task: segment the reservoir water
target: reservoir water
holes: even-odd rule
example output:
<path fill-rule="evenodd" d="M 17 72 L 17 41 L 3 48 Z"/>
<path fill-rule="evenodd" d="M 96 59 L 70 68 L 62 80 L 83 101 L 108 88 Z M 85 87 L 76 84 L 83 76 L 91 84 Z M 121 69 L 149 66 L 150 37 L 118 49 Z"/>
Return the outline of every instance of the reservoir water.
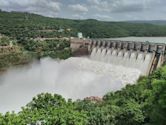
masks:
<path fill-rule="evenodd" d="M 120 38 L 109 38 L 107 39 L 114 40 L 119 40 L 130 41 L 134 41 L 147 42 L 148 41 L 149 42 L 162 43 L 166 43 L 166 37 L 122 37 Z"/>

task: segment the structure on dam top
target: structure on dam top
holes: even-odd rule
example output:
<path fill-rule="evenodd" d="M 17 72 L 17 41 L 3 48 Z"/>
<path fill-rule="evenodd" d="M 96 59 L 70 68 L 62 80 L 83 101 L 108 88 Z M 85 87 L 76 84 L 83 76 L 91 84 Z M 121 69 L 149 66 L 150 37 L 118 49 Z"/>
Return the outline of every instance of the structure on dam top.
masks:
<path fill-rule="evenodd" d="M 139 69 L 141 71 L 142 75 L 148 75 L 157 68 L 161 66 L 164 63 L 165 59 L 166 45 L 161 43 L 140 42 L 130 41 L 102 40 L 100 39 L 75 39 L 71 40 L 71 47 L 74 53 L 78 56 L 84 55 L 88 55 L 89 54 L 91 59 L 98 61 L 100 61 L 117 65 L 121 65 L 126 67 Z"/>

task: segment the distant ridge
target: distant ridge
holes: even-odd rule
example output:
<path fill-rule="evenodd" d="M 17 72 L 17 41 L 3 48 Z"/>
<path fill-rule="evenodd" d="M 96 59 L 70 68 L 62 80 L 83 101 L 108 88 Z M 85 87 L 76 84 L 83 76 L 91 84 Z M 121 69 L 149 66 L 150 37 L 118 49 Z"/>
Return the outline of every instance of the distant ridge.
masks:
<path fill-rule="evenodd" d="M 158 25 L 166 25 L 166 20 L 138 20 L 134 21 L 125 21 L 123 22 L 136 23 L 140 23 L 140 24 L 144 23 Z"/>
<path fill-rule="evenodd" d="M 76 37 L 78 32 L 82 32 L 84 36 L 84 37 L 97 38 L 104 38 L 117 37 L 138 36 L 166 36 L 166 25 L 160 25 L 166 23 L 166 21 L 121 21 L 117 22 L 113 21 L 107 22 L 109 21 L 101 21 L 94 19 L 79 20 L 73 19 L 53 18 L 41 16 L 42 15 L 33 14 L 25 12 L 8 12 L 0 11 L 0 33 L 9 36 L 13 37 L 17 39 L 32 38 L 44 37 L 44 38 L 65 37 L 69 37 L 73 36 Z M 42 32 L 44 31 L 53 31 L 51 32 Z M 62 32 L 57 32 L 59 31 L 64 31 Z"/>

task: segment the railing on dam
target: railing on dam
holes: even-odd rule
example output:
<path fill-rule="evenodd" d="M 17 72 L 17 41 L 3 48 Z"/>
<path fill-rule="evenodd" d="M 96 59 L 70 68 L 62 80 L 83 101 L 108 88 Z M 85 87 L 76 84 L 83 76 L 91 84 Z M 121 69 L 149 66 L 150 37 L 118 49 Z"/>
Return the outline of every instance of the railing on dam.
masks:
<path fill-rule="evenodd" d="M 166 45 L 162 43 L 139 42 L 131 41 L 108 40 L 94 39 L 84 39 L 80 40 L 74 39 L 75 40 L 71 40 L 71 47 L 73 51 L 78 53 L 81 52 L 81 55 L 85 55 L 90 54 L 90 58 L 94 60 L 101 61 L 117 65 L 120 65 L 131 68 L 135 68 L 139 69 L 142 73 L 142 75 L 147 75 L 149 74 L 157 68 L 161 66 L 164 62 L 165 61 Z"/>
<path fill-rule="evenodd" d="M 88 49 L 91 55 L 90 57 L 95 60 L 101 61 L 117 65 L 120 65 L 131 68 L 136 68 L 142 71 L 142 75 L 147 75 L 157 68 L 158 67 L 159 67 L 164 63 L 165 57 L 164 59 L 165 51 L 165 44 L 154 43 L 144 42 L 136 42 L 122 41 L 102 40 L 90 40 L 90 45 L 89 43 Z"/>

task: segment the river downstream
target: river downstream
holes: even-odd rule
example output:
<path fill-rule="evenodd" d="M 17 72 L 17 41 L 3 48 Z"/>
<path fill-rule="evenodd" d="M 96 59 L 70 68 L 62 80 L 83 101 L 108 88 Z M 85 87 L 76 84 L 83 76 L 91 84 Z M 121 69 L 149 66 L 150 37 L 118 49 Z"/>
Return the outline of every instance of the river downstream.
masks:
<path fill-rule="evenodd" d="M 81 58 L 73 57 L 75 58 L 70 58 L 66 60 L 60 61 L 54 60 L 50 58 L 44 58 L 39 61 L 41 62 L 34 62 L 27 66 L 8 69 L 7 72 L 0 76 L 0 112 L 13 111 L 11 110 L 19 111 L 21 107 L 26 105 L 27 103 L 31 101 L 33 97 L 40 93 L 44 92 L 55 93 L 59 94 L 66 98 L 71 98 L 75 100 L 78 99 L 82 99 L 88 96 L 97 96 L 101 97 L 108 92 L 113 91 L 119 90 L 124 87 L 127 83 L 134 84 L 137 79 L 139 78 L 140 74 L 139 70 L 127 68 L 120 66 L 113 65 L 102 62 L 93 61 L 88 58 Z"/>

